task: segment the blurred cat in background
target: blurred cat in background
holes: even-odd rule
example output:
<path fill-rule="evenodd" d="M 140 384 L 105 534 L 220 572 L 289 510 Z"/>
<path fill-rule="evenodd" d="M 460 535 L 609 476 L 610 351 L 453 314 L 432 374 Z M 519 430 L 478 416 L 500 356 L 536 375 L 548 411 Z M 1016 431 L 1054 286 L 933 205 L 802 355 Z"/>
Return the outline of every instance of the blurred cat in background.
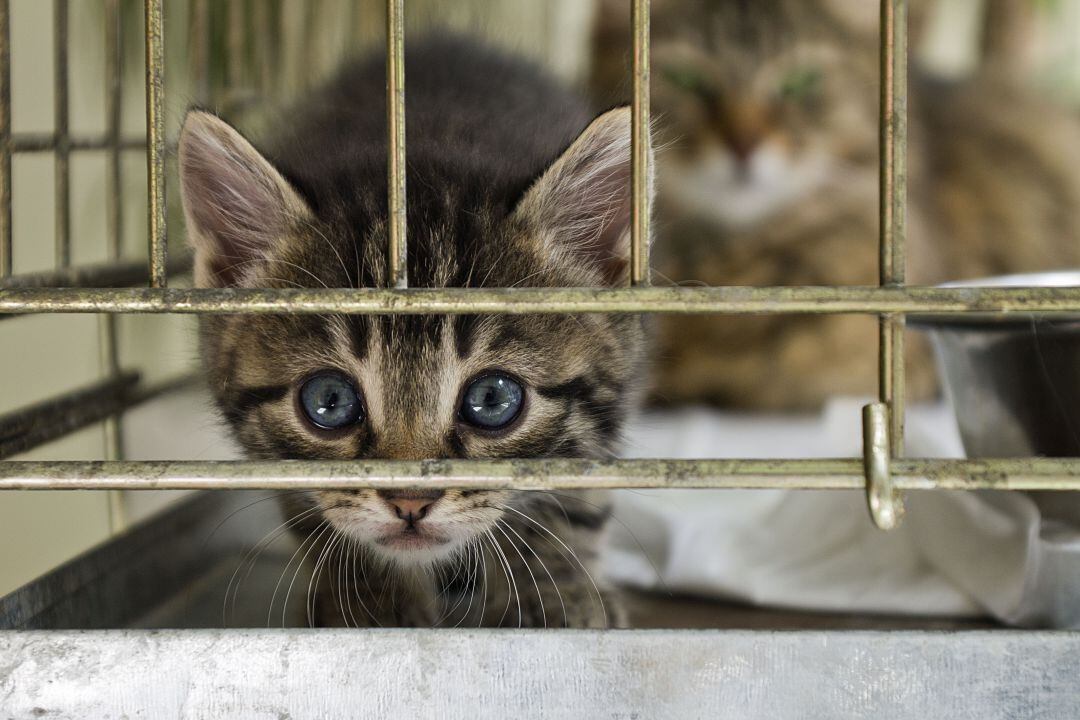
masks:
<path fill-rule="evenodd" d="M 861 0 L 654 0 L 652 19 L 652 99 L 659 134 L 657 231 L 663 239 L 654 262 L 660 282 L 717 285 L 872 285 L 877 284 L 879 55 L 879 3 Z M 912 66 L 909 129 L 908 283 L 914 284 L 1080 265 L 1080 126 L 1074 116 L 1027 91 L 993 63 L 965 82 L 934 82 Z M 863 316 L 761 317 L 665 316 L 658 324 L 654 402 L 701 402 L 770 409 L 811 409 L 833 394 L 870 394 L 876 390 L 876 319 Z M 595 25 L 592 86 L 598 104 L 609 105 L 628 96 L 630 25 L 625 1 L 601 0 Z M 914 398 L 931 396 L 936 384 L 925 343 L 916 335 L 909 344 L 908 392 Z M 909 12 L 914 47 L 930 3 L 914 2 Z"/>

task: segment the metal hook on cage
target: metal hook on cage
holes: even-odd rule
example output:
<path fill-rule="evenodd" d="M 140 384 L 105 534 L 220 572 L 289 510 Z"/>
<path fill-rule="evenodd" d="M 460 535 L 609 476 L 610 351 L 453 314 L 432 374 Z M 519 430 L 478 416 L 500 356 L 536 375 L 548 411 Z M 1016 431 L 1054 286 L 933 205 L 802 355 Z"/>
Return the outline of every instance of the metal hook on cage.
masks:
<path fill-rule="evenodd" d="M 895 529 L 899 524 L 904 512 L 903 499 L 893 485 L 891 473 L 891 440 L 889 430 L 889 416 L 890 410 L 888 404 L 879 402 L 866 405 L 863 409 L 863 449 L 867 499 L 872 519 L 878 528 L 884 530 Z"/>

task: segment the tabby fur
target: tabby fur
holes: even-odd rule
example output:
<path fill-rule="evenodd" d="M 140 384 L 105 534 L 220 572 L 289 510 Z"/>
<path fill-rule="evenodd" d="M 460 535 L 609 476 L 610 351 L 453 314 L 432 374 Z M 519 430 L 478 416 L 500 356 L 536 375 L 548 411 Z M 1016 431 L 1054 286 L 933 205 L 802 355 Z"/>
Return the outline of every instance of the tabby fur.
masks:
<path fill-rule="evenodd" d="M 271 315 L 206 317 L 201 345 L 215 402 L 249 456 L 260 459 L 603 458 L 611 456 L 626 418 L 637 402 L 645 355 L 642 317 L 629 315 Z M 524 62 L 479 47 L 469 40 L 413 40 L 406 55 L 407 102 L 408 276 L 412 288 L 601 287 L 627 283 L 630 111 L 622 106 L 592 119 L 585 102 Z M 622 623 L 621 606 L 595 572 L 610 506 L 605 494 L 429 489 L 436 502 L 421 523 L 448 541 L 423 550 L 386 550 L 377 537 L 402 526 L 381 493 L 370 490 L 318 491 L 290 496 L 288 517 L 303 534 L 322 573 L 318 621 L 328 625 L 444 625 L 605 627 Z M 189 114 L 180 142 L 180 164 L 189 238 L 196 250 L 196 283 L 203 287 L 378 288 L 387 286 L 387 187 L 383 61 L 374 58 L 351 65 L 326 87 L 303 100 L 259 152 L 226 123 L 203 111 Z M 489 367 L 514 374 L 527 390 L 523 416 L 503 432 L 482 432 L 466 426 L 456 416 L 464 383 Z M 367 420 L 344 431 L 316 432 L 298 411 L 297 390 L 305 378 L 325 367 L 350 377 L 365 397 Z"/>
<path fill-rule="evenodd" d="M 659 280 L 681 284 L 732 285 L 876 285 L 878 281 L 878 221 L 879 3 L 859 0 L 655 0 L 652 8 L 652 98 L 660 134 L 656 262 Z M 962 82 L 934 82 L 913 65 L 910 78 L 907 243 L 907 282 L 920 284 L 1080 265 L 1080 126 L 1075 115 L 1018 86 L 988 61 L 985 70 Z M 707 402 L 730 407 L 795 410 L 818 408 L 831 394 L 870 395 L 876 391 L 877 338 L 874 317 L 751 317 L 666 316 L 659 321 L 652 400 L 666 404 Z M 624 1 L 601 0 L 595 29 L 592 86 L 599 105 L 629 97 L 629 16 Z M 907 385 L 910 399 L 932 397 L 937 385 L 925 339 L 909 332 Z M 912 2 L 913 47 L 926 20 L 928 2 Z"/>

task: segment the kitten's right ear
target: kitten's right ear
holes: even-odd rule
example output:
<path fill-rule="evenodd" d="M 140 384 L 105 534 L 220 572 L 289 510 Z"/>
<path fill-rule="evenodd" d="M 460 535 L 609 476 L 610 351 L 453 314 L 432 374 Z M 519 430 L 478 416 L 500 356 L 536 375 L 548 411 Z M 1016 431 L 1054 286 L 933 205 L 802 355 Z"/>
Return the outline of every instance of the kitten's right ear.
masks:
<path fill-rule="evenodd" d="M 312 218 L 307 204 L 272 165 L 238 132 L 219 118 L 206 112 L 192 111 L 186 116 L 179 142 L 179 170 L 188 241 L 195 250 L 195 286 L 200 287 L 224 287 L 241 285 L 246 277 L 251 277 L 259 261 L 266 258 L 292 225 Z"/>

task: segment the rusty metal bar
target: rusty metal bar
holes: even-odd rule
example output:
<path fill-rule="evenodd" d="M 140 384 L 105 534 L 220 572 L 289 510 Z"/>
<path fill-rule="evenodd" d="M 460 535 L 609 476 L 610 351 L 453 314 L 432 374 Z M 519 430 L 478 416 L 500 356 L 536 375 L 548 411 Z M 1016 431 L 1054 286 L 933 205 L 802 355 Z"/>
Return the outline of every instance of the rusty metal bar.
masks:
<path fill-rule="evenodd" d="M 164 288 L 167 284 L 167 242 L 165 180 L 165 162 L 166 148 L 163 81 L 164 69 L 164 49 L 162 0 L 144 0 L 145 22 L 147 163 L 148 201 L 148 221 L 151 288 Z"/>
<path fill-rule="evenodd" d="M 53 14 L 54 24 L 54 88 L 55 206 L 55 256 L 57 269 L 71 265 L 71 245 L 70 152 L 69 139 L 70 113 L 69 90 L 69 0 L 54 0 Z"/>
<path fill-rule="evenodd" d="M 357 289 L 190 289 L 22 288 L 0 289 L 0 314 L 89 312 L 207 314 L 248 313 L 317 314 L 455 314 L 676 313 L 699 314 L 852 314 L 919 313 L 925 315 L 1014 315 L 1020 313 L 1080 315 L 1080 288 L 1019 288 L 985 287 L 945 288 L 910 286 L 903 288 L 856 287 L 723 287 L 658 287 L 623 289 L 576 288 L 442 289 L 415 288 L 405 290 Z"/>
<path fill-rule="evenodd" d="M 190 376 L 142 388 L 138 387 L 139 372 L 124 372 L 89 386 L 10 413 L 0 417 L 0 459 L 33 449 L 156 397 L 191 385 L 196 381 Z"/>
<path fill-rule="evenodd" d="M 185 489 L 275 489 L 279 490 L 431 487 L 433 483 L 461 489 L 508 489 L 531 490 L 598 488 L 768 488 L 861 490 L 865 487 L 862 458 L 839 459 L 605 460 L 532 459 L 528 460 L 441 460 L 397 461 L 387 460 L 246 462 L 242 461 L 46 462 L 16 461 L 0 462 L 0 490 L 105 489 L 140 490 Z M 892 477 L 895 488 L 906 490 L 954 489 L 1037 490 L 1080 490 L 1080 458 L 1059 459 L 1033 458 L 972 460 L 902 459 L 893 461 Z"/>
<path fill-rule="evenodd" d="M 881 7 L 880 218 L 880 252 L 879 283 L 885 287 L 902 287 L 905 281 L 905 252 L 907 189 L 906 165 L 907 135 L 907 0 L 881 0 Z M 879 400 L 887 405 L 889 412 L 889 429 L 891 454 L 895 457 L 903 456 L 904 440 L 904 339 L 905 319 L 902 314 L 887 314 L 880 317 Z"/>
<path fill-rule="evenodd" d="M 408 287 L 407 262 L 405 97 L 404 38 L 404 0 L 387 0 L 387 120 L 388 142 L 388 259 L 387 263 L 388 287 L 395 288 Z"/>
<path fill-rule="evenodd" d="M 13 273 L 12 214 L 11 82 L 10 29 L 10 0 L 0 0 L 0 279 Z"/>
<path fill-rule="evenodd" d="M 651 173 L 650 160 L 651 148 L 650 117 L 650 0 L 633 0 L 631 7 L 631 23 L 633 27 L 633 88 L 632 111 L 632 173 L 631 284 L 635 286 L 649 285 L 650 280 L 650 195 Z"/>

